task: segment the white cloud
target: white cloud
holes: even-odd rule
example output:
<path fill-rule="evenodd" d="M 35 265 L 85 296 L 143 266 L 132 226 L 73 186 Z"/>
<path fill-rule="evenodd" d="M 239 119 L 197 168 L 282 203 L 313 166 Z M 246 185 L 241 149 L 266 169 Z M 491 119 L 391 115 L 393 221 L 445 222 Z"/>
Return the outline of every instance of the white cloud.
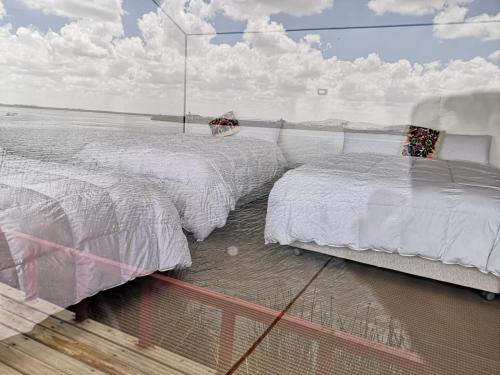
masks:
<path fill-rule="evenodd" d="M 474 0 L 369 0 L 368 7 L 379 15 L 387 13 L 398 13 L 398 14 L 419 16 L 426 15 L 435 15 L 434 20 L 435 23 L 465 22 L 478 22 L 500 20 L 500 13 L 493 15 L 484 14 L 467 18 L 468 9 L 465 5 L 470 3 Z M 500 28 L 499 24 L 491 23 L 478 23 L 466 25 L 456 25 L 434 26 L 434 35 L 439 38 L 444 39 L 452 39 L 464 37 L 475 37 L 487 40 L 500 39 Z"/>
<path fill-rule="evenodd" d="M 500 85 L 500 67 L 480 57 L 465 61 L 458 60 L 447 63 L 414 64 L 404 59 L 392 62 L 383 61 L 376 53 L 351 61 L 345 61 L 335 57 L 325 58 L 320 51 L 321 41 L 319 35 L 311 34 L 297 41 L 282 33 L 264 34 L 248 34 L 234 46 L 211 44 L 211 37 L 190 37 L 188 108 L 193 113 L 214 114 L 234 108 L 241 116 L 285 118 L 289 120 L 321 119 L 331 117 L 387 123 L 406 122 L 414 104 L 430 96 L 457 94 L 467 91 L 496 90 Z M 41 32 L 31 28 L 0 27 L 0 91 L 0 102 L 13 102 L 46 105 L 149 112 L 178 113 L 182 108 L 184 53 L 184 38 L 159 10 L 145 15 L 138 22 L 143 37 L 125 38 L 118 23 L 75 19 L 58 31 Z M 183 27 L 203 31 L 214 30 L 208 21 L 214 13 L 203 0 L 191 0 L 192 13 L 188 14 L 180 6 L 183 0 L 171 0 L 166 8 Z M 284 27 L 265 16 L 249 20 L 247 28 L 279 29 Z M 315 94 L 320 87 L 329 89 L 329 95 L 321 98 Z"/>
<path fill-rule="evenodd" d="M 2 0 L 0 0 L 0 20 L 6 15 L 6 11 L 4 5 L 3 6 Z"/>
<path fill-rule="evenodd" d="M 491 53 L 488 57 L 488 59 L 495 62 L 500 63 L 500 50 L 496 50 L 495 52 Z"/>
<path fill-rule="evenodd" d="M 370 0 L 367 6 L 377 14 L 380 15 L 387 13 L 395 13 L 409 15 L 419 16 L 433 14 L 447 6 L 458 4 L 466 4 L 471 2 L 473 0 Z"/>
<path fill-rule="evenodd" d="M 186 32 L 193 33 L 206 33 L 215 32 L 214 28 L 207 20 L 214 16 L 213 8 L 211 3 L 207 3 L 203 0 L 192 0 L 188 2 L 185 0 L 170 0 L 162 3 L 162 6 L 166 13 L 170 15 Z M 155 17 L 155 21 L 149 20 L 145 23 L 143 23 L 144 27 L 155 27 L 160 26 L 167 29 L 164 29 L 169 32 L 173 32 L 177 33 L 170 36 L 174 37 L 179 37 L 178 32 L 175 27 L 164 15 L 161 11 L 156 11 L 158 12 L 146 14 L 145 17 Z"/>
<path fill-rule="evenodd" d="M 246 0 L 212 0 L 212 6 L 214 10 L 223 10 L 226 15 L 234 19 L 244 20 L 268 16 L 279 13 L 284 13 L 296 16 L 302 16 L 320 13 L 324 10 L 333 7 L 334 0 L 310 0 L 306 1 L 300 0 L 254 0 L 250 1 Z"/>
<path fill-rule="evenodd" d="M 500 23 L 475 23 L 477 24 L 438 26 L 434 26 L 434 35 L 442 39 L 454 39 L 464 37 L 475 37 L 487 40 L 493 40 L 500 39 Z M 458 6 L 451 6 L 444 9 L 434 17 L 434 22 L 437 23 L 462 22 L 467 22 L 500 21 L 500 12 L 496 15 L 481 14 L 481 15 L 470 17 L 466 17 L 468 10 L 467 8 Z"/>
<path fill-rule="evenodd" d="M 50 14 L 75 19 L 86 18 L 103 21 L 112 22 L 118 21 L 123 13 L 122 6 L 122 0 L 39 0 L 21 0 L 26 6 L 32 9 L 40 10 L 46 14 Z"/>
<path fill-rule="evenodd" d="M 100 23 L 87 19 L 78 20 L 64 26 L 59 33 L 50 33 L 48 38 L 55 53 L 62 55 L 67 54 L 74 56 L 105 57 L 109 56 L 112 52 L 113 48 L 112 42 L 113 38 L 120 36 L 123 32 L 121 24 L 104 22 Z"/>
<path fill-rule="evenodd" d="M 306 34 L 303 39 L 308 43 L 312 45 L 316 45 L 320 47 L 321 47 L 321 39 L 320 35 L 316 34 Z"/>
<path fill-rule="evenodd" d="M 500 83 L 500 68 L 480 57 L 467 61 L 455 60 L 446 65 L 434 61 L 424 65 L 411 63 L 404 59 L 394 62 L 385 62 L 376 54 L 350 61 L 342 61 L 335 57 L 325 58 L 318 48 L 319 36 L 310 35 L 297 42 L 282 33 L 246 34 L 243 41 L 232 47 L 225 45 L 219 46 L 207 44 L 199 56 L 190 54 L 190 90 L 190 108 L 191 112 L 216 113 L 232 108 L 244 116 L 283 117 L 293 120 L 318 119 L 336 116 L 355 120 L 376 121 L 384 123 L 405 122 L 414 105 L 429 96 L 450 95 L 470 91 L 495 90 Z M 264 19 L 249 22 L 248 28 L 277 29 L 283 26 Z M 329 89 L 329 95 L 321 103 L 316 93 L 318 87 Z"/>

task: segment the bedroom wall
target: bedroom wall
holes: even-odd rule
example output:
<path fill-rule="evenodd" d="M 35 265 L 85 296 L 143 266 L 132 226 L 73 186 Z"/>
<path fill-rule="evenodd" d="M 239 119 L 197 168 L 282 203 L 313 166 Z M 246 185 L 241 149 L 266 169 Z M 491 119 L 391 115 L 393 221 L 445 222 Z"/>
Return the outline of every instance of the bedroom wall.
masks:
<path fill-rule="evenodd" d="M 243 120 L 242 128 L 246 131 L 250 131 L 249 136 L 267 140 L 277 138 L 280 147 L 290 167 L 294 167 L 300 164 L 318 162 L 324 159 L 326 155 L 338 154 L 342 152 L 343 142 L 343 133 L 340 131 L 323 131 L 300 129 L 287 129 L 285 123 L 285 128 L 280 130 L 275 128 L 275 123 L 269 121 L 269 129 L 264 126 L 257 127 L 246 125 Z M 185 130 L 189 134 L 211 136 L 211 132 L 208 124 L 188 123 Z"/>
<path fill-rule="evenodd" d="M 492 135 L 492 142 L 490 154 L 490 164 L 500 169 L 500 92 L 476 92 L 474 93 L 436 97 L 431 97 L 416 104 L 408 115 L 408 123 L 440 129 L 452 134 L 483 135 Z M 342 153 L 343 144 L 343 134 L 342 130 L 323 131 L 286 129 L 286 124 L 280 135 L 280 146 L 290 165 L 293 166 L 304 163 L 318 162 L 329 155 Z M 363 124 L 363 126 L 352 128 L 358 131 L 379 130 L 403 131 L 405 125 L 388 127 L 380 124 Z"/>
<path fill-rule="evenodd" d="M 295 129 L 285 129 L 281 131 L 279 143 L 284 155 L 288 162 L 291 168 L 300 164 L 307 163 L 321 162 L 327 156 L 342 153 L 343 143 L 343 132 L 339 131 L 322 131 Z"/>
<path fill-rule="evenodd" d="M 474 135 L 491 135 L 493 139 L 490 155 L 490 163 L 500 169 L 500 92 L 478 92 L 470 94 L 430 98 L 419 103 L 414 107 L 411 116 L 411 123 L 414 124 L 442 129 L 450 133 Z"/>

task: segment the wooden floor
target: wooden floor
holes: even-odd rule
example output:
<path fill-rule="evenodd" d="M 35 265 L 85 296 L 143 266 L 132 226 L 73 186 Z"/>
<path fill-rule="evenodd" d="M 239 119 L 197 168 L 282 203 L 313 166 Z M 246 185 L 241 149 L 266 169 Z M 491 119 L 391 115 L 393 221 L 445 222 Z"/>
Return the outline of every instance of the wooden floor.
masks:
<path fill-rule="evenodd" d="M 136 338 L 97 322 L 89 319 L 82 323 L 75 323 L 73 313 L 66 310 L 53 314 L 58 308 L 44 301 L 25 302 L 21 292 L 0 283 L 0 337 L 10 337 L 0 341 L 0 374 L 115 374 L 168 374 L 179 375 L 194 374 L 198 375 L 215 374 L 214 370 L 161 348 L 155 347 L 144 349 L 139 347 Z M 41 322 L 33 327 L 35 322 Z"/>

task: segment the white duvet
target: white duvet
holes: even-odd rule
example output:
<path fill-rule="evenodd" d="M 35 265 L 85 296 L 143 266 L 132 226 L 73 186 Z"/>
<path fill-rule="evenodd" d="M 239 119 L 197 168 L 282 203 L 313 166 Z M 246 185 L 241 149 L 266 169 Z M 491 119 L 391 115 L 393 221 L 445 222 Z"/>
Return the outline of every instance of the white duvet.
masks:
<path fill-rule="evenodd" d="M 215 229 L 225 225 L 229 211 L 234 210 L 239 200 L 250 195 L 267 194 L 266 187 L 282 175 L 286 162 L 278 146 L 274 143 L 259 139 L 238 137 L 215 138 L 210 136 L 176 135 L 162 138 L 147 136 L 139 138 L 96 141 L 87 145 L 73 157 L 74 162 L 96 167 L 123 171 L 129 174 L 154 177 L 160 180 L 163 188 L 171 195 L 180 214 L 183 227 L 194 234 L 197 239 L 204 239 Z"/>
<path fill-rule="evenodd" d="M 155 272 L 191 266 L 191 260 L 186 238 L 182 231 L 178 214 L 169 197 L 157 186 L 148 181 L 96 171 L 88 171 L 67 165 L 43 162 L 24 158 L 3 156 L 0 163 L 0 281 L 25 291 L 30 298 L 40 297 L 61 307 L 67 307 L 102 290 L 116 286 L 136 277 Z"/>
<path fill-rule="evenodd" d="M 309 242 L 338 247 L 348 247 L 355 250 L 371 249 L 409 256 L 418 256 L 446 263 L 474 267 L 483 272 L 500 276 L 500 170 L 493 167 L 472 163 L 362 154 L 352 154 L 333 157 L 321 164 L 303 166 L 288 172 L 275 185 L 270 195 L 266 222 L 265 237 L 267 243 L 291 244 L 296 241 Z"/>

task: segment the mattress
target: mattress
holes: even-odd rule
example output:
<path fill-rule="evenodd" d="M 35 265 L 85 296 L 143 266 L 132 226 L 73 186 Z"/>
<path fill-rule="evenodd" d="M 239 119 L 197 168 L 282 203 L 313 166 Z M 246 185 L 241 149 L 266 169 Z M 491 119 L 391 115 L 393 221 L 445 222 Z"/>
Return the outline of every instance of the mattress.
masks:
<path fill-rule="evenodd" d="M 321 163 L 305 165 L 288 172 L 275 185 L 270 195 L 266 220 L 265 239 L 267 243 L 291 244 L 296 241 L 313 242 L 321 246 L 346 247 L 356 250 L 370 249 L 408 256 L 417 256 L 442 262 L 446 264 L 457 264 L 500 276 L 500 171 L 493 167 L 474 163 L 364 154 L 336 155 Z"/>
<path fill-rule="evenodd" d="M 187 267 L 192 264 L 186 238 L 183 234 L 178 213 L 172 201 L 159 186 L 145 180 L 124 175 L 85 170 L 68 165 L 44 162 L 18 157 L 3 156 L 0 167 L 0 281 L 26 292 L 28 298 L 42 298 L 61 307 L 72 305 L 98 292 L 121 284 L 136 277 L 155 272 Z"/>
<path fill-rule="evenodd" d="M 129 174 L 155 178 L 160 181 L 164 190 L 172 197 L 181 217 L 182 226 L 200 240 L 204 239 L 215 229 L 225 225 L 229 212 L 235 208 L 238 201 L 251 194 L 256 196 L 268 193 L 270 185 L 284 173 L 286 162 L 277 144 L 260 139 L 239 137 L 216 138 L 209 136 L 185 135 L 177 135 L 165 138 L 146 136 L 134 139 L 123 138 L 91 142 L 73 156 L 73 163 L 85 165 L 94 168 L 103 168 L 125 172 Z"/>

